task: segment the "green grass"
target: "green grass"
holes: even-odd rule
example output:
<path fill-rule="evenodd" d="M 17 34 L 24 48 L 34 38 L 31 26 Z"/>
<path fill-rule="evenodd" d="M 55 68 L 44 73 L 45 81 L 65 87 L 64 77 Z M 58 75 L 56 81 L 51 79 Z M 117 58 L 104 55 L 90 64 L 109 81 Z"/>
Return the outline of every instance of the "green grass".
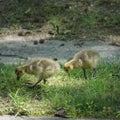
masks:
<path fill-rule="evenodd" d="M 76 118 L 84 117 L 105 118 L 120 118 L 120 81 L 119 77 L 115 76 L 112 76 L 112 74 L 116 74 L 120 76 L 120 71 L 119 63 L 108 63 L 102 62 L 98 67 L 98 74 L 97 78 L 91 78 L 90 75 L 91 71 L 89 69 L 88 71 L 89 75 L 89 79 L 87 80 L 82 79 L 83 75 L 82 70 L 75 70 L 71 71 L 71 77 L 69 78 L 67 74 L 62 70 L 58 73 L 48 80 L 48 83 L 44 85 L 42 82 L 37 86 L 34 88 L 30 88 L 24 83 L 30 82 L 34 82 L 35 77 L 27 75 L 23 76 L 20 81 L 17 81 L 16 78 L 14 71 L 15 67 L 14 65 L 10 66 L 10 65 L 6 66 L 1 64 L 0 67 L 0 114 L 21 115 L 45 116 L 54 116 L 54 114 L 59 110 L 57 109 L 64 108 L 66 111 L 68 116 L 70 116 Z"/>
<path fill-rule="evenodd" d="M 1 12 L 0 22 L 0 26 L 4 33 L 4 28 L 12 29 L 12 31 L 16 30 L 20 30 L 24 28 L 26 29 L 33 30 L 39 29 L 43 27 L 45 25 L 51 25 L 55 32 L 57 37 L 63 40 L 72 39 L 76 39 L 80 38 L 85 39 L 93 39 L 100 38 L 107 34 L 113 34 L 118 35 L 119 27 L 120 20 L 119 13 L 120 11 L 119 6 L 120 2 L 117 0 L 86 0 L 77 2 L 73 0 L 70 0 L 66 2 L 62 1 L 60 2 L 53 0 L 45 1 L 33 0 L 35 1 L 29 0 L 24 1 L 16 0 L 10 0 L 12 1 L 6 3 L 3 10 Z"/>

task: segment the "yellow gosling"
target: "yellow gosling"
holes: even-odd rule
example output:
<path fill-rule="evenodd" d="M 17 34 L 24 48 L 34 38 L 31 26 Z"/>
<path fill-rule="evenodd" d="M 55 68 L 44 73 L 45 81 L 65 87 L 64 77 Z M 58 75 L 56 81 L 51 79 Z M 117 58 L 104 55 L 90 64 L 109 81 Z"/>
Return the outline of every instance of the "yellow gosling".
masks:
<path fill-rule="evenodd" d="M 93 75 L 94 77 L 96 73 L 96 69 L 98 62 L 99 58 L 100 58 L 99 54 L 95 51 L 88 49 L 84 49 L 86 50 L 83 50 L 75 54 L 72 60 L 69 61 L 64 64 L 64 70 L 69 73 L 69 71 L 75 68 L 82 68 L 84 73 L 84 78 L 87 79 L 86 70 L 86 69 L 91 68 L 92 68 L 94 72 Z"/>
<path fill-rule="evenodd" d="M 30 74 L 34 75 L 38 77 L 38 81 L 33 85 L 33 87 L 37 85 L 39 82 L 43 80 L 44 82 L 45 83 L 46 83 L 46 79 L 50 77 L 59 70 L 60 70 L 60 66 L 59 63 L 56 62 L 56 61 L 46 58 L 39 58 L 37 59 L 36 59 L 25 65 L 20 66 L 15 69 L 15 73 L 17 77 L 17 81 L 18 80 L 25 74 Z"/>

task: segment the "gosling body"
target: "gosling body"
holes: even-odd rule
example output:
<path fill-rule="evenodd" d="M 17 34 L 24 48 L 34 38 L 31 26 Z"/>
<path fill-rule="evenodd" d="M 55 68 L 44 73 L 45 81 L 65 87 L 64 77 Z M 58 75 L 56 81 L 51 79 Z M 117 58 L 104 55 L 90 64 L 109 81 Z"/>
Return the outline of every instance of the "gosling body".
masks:
<path fill-rule="evenodd" d="M 46 79 L 50 77 L 59 70 L 60 70 L 60 66 L 59 63 L 56 62 L 56 61 L 46 58 L 40 58 L 36 59 L 28 63 L 28 64 L 17 67 L 15 71 L 17 78 L 18 81 L 24 74 L 30 74 L 34 75 L 38 77 L 38 81 L 33 85 L 33 87 L 37 85 L 40 81 L 44 80 L 44 84 L 46 81 Z"/>
<path fill-rule="evenodd" d="M 83 50 L 75 54 L 72 60 L 69 61 L 64 64 L 64 69 L 67 73 L 68 72 L 73 69 L 76 68 L 82 68 L 84 73 L 84 78 L 87 79 L 86 70 L 86 69 L 91 68 L 93 68 L 94 73 L 93 74 L 94 77 L 96 73 L 96 69 L 98 62 L 98 61 L 100 57 L 98 53 L 97 52 L 90 49 L 86 49 L 84 50 Z"/>

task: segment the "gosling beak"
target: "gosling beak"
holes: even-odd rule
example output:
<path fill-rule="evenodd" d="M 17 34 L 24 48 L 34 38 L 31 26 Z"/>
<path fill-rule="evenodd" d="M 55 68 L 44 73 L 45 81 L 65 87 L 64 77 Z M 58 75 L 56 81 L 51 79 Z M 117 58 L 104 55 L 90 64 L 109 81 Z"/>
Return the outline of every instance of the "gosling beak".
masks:
<path fill-rule="evenodd" d="M 64 67 L 64 71 L 68 73 L 69 70 L 67 69 L 65 68 L 67 67 Z"/>

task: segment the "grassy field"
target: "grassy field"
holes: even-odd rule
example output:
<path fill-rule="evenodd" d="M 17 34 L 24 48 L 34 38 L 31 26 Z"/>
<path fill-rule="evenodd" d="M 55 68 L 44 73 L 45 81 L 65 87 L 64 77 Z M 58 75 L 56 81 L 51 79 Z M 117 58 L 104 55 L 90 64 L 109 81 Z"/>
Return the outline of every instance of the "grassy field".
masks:
<path fill-rule="evenodd" d="M 120 72 L 120 68 L 119 63 L 111 63 L 101 62 L 99 66 L 98 67 L 98 73 L 97 78 L 91 78 L 90 74 L 91 72 L 92 71 L 88 70 L 89 75 L 89 79 L 85 80 L 83 78 L 82 80 L 83 76 L 82 70 L 75 70 L 71 71 L 71 75 L 70 79 L 66 72 L 65 74 L 63 69 L 58 73 L 48 80 L 47 84 L 44 85 L 42 82 L 37 86 L 34 88 L 29 88 L 26 84 L 26 83 L 31 82 L 35 82 L 35 77 L 34 76 L 26 75 L 22 77 L 20 81 L 17 81 L 15 75 L 14 70 L 16 66 L 12 65 L 13 66 L 6 66 L 2 64 L 0 64 L 0 114 L 21 115 L 44 116 L 54 116 L 54 115 L 60 108 L 64 108 L 68 116 L 75 118 L 86 117 L 92 118 L 90 117 L 99 118 L 120 118 L 120 78 L 119 80 Z"/>

